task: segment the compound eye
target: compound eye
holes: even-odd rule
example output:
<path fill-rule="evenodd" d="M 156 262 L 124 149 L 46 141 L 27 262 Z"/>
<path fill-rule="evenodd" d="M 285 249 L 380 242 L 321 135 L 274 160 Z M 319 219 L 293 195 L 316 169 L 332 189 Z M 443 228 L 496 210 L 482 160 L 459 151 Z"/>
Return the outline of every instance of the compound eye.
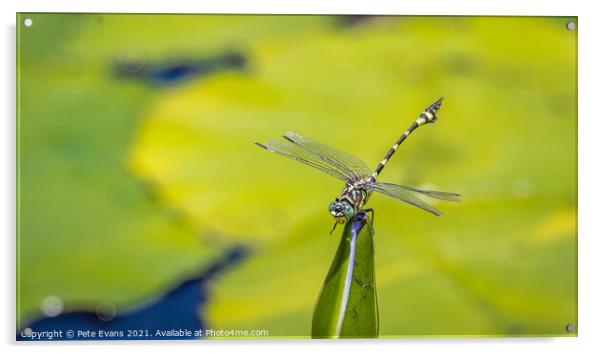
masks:
<path fill-rule="evenodd" d="M 345 204 L 343 212 L 348 219 L 352 217 L 353 215 L 353 209 L 350 205 L 346 204 Z"/>

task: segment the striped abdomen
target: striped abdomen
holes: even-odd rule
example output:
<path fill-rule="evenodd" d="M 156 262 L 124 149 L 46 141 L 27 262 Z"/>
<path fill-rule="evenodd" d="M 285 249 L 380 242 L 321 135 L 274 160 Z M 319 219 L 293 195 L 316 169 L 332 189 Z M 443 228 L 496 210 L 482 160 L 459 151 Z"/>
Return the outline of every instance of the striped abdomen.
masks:
<path fill-rule="evenodd" d="M 377 167 L 372 175 L 373 178 L 376 178 L 381 172 L 384 168 L 386 164 L 394 154 L 403 141 L 407 138 L 407 136 L 420 126 L 426 124 L 435 123 L 437 119 L 436 114 L 441 105 L 443 98 L 441 98 L 432 104 L 424 111 L 420 115 L 417 119 L 404 133 L 391 148 L 387 153 L 384 158 Z"/>

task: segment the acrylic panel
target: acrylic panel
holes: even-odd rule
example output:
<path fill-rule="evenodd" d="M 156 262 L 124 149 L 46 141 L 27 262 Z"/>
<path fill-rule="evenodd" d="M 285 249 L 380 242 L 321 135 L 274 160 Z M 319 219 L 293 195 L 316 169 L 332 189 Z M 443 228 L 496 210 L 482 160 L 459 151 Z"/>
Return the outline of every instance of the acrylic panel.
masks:
<path fill-rule="evenodd" d="M 530 336 L 575 336 L 577 332 L 577 17 L 531 17 L 131 14 L 18 13 L 17 18 L 17 340 L 89 340 L 452 337 Z"/>

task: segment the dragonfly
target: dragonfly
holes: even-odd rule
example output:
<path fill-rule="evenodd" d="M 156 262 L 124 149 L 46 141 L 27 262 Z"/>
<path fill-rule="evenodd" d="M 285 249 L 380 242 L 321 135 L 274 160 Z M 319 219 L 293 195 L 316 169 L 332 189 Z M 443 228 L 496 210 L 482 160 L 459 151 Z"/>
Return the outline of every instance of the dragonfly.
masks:
<path fill-rule="evenodd" d="M 460 194 L 421 189 L 389 183 L 378 182 L 377 179 L 387 163 L 410 134 L 421 126 L 435 123 L 437 119 L 437 112 L 441 106 L 443 98 L 439 99 L 424 110 L 388 151 L 375 170 L 371 170 L 367 165 L 358 158 L 351 154 L 301 136 L 292 132 L 288 132 L 283 135 L 284 140 L 270 140 L 263 144 L 256 142 L 255 144 L 268 151 L 300 162 L 345 182 L 344 188 L 337 198 L 330 204 L 328 209 L 335 221 L 333 232 L 338 224 L 345 224 L 362 212 L 374 212 L 371 208 L 363 209 L 373 192 L 377 192 L 407 203 L 437 216 L 442 216 L 441 212 L 422 199 L 422 197 L 458 202 L 461 198 Z"/>

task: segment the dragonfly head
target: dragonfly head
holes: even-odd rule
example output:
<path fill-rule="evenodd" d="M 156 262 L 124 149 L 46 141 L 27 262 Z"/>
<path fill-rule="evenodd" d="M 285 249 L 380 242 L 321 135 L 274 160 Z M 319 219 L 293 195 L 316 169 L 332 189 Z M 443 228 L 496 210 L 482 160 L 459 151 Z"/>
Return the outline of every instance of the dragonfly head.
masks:
<path fill-rule="evenodd" d="M 330 204 L 329 209 L 330 214 L 333 216 L 337 223 L 344 224 L 348 222 L 352 218 L 354 214 L 354 209 L 348 202 L 335 200 Z"/>

